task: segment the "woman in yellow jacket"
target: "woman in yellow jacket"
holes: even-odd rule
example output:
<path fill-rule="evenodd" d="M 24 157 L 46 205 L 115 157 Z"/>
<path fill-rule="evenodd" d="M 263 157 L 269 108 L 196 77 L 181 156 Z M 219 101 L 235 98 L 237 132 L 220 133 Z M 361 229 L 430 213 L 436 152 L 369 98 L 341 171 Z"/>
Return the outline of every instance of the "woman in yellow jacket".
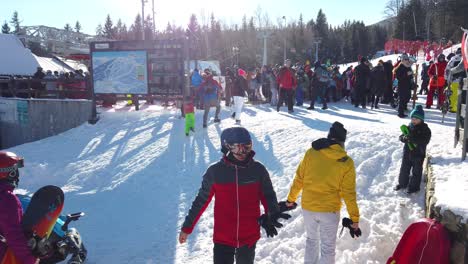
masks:
<path fill-rule="evenodd" d="M 307 234 L 304 263 L 335 263 L 336 235 L 340 219 L 341 200 L 344 199 L 350 217 L 353 222 L 352 228 L 359 230 L 359 211 L 356 200 L 356 193 L 355 186 L 356 178 L 354 162 L 347 154 L 344 147 L 347 132 L 341 123 L 335 122 L 331 127 L 327 138 L 323 138 L 313 142 L 312 147 L 306 153 L 298 168 L 286 202 L 287 207 L 294 207 L 296 200 L 302 190 L 302 203 L 304 222 Z"/>

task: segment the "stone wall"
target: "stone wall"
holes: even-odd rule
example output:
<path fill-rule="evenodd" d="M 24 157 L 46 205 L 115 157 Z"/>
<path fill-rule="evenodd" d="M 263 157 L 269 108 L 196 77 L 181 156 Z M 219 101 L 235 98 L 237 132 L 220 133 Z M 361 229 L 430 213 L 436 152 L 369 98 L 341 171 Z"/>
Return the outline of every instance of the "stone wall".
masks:
<path fill-rule="evenodd" d="M 35 99 L 0 98 L 0 149 L 8 148 L 25 143 L 34 141 L 58 134 L 80 125 L 90 120 L 92 112 L 92 101 L 88 100 L 79 100 Z"/>
<path fill-rule="evenodd" d="M 443 208 L 436 206 L 437 198 L 435 195 L 435 188 L 437 187 L 434 182 L 434 176 L 431 164 L 431 158 L 429 155 L 424 164 L 426 180 L 426 217 L 435 219 L 443 224 L 449 232 L 452 242 L 452 246 L 450 256 L 451 263 L 458 264 L 463 264 L 468 263 L 468 252 L 467 248 L 468 242 L 468 219 L 463 219 L 463 217 L 455 214 L 448 209 L 441 210 Z"/>

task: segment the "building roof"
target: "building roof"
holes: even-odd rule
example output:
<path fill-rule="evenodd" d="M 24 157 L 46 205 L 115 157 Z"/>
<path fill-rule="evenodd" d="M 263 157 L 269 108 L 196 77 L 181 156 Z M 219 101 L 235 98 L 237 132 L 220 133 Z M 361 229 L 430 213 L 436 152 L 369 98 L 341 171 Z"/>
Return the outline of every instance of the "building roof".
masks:
<path fill-rule="evenodd" d="M 39 64 L 29 49 L 25 48 L 22 42 L 18 39 L 16 35 L 10 34 L 0 34 L 0 75 L 33 75 L 36 71 Z"/>

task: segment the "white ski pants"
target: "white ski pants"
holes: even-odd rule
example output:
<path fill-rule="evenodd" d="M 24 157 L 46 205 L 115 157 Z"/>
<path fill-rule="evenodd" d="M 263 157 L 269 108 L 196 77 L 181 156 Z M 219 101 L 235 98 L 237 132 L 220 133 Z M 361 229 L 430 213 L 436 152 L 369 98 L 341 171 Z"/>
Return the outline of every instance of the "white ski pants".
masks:
<path fill-rule="evenodd" d="M 241 114 L 243 108 L 244 102 L 244 97 L 238 96 L 234 96 L 233 98 L 234 104 L 232 108 L 232 112 L 235 113 L 235 118 L 236 120 L 240 120 Z"/>
<path fill-rule="evenodd" d="M 314 212 L 306 210 L 303 210 L 303 215 L 306 232 L 306 243 L 304 261 L 305 264 L 335 264 L 335 253 L 337 232 L 340 219 L 340 212 L 334 212 L 328 213 L 320 212 Z"/>

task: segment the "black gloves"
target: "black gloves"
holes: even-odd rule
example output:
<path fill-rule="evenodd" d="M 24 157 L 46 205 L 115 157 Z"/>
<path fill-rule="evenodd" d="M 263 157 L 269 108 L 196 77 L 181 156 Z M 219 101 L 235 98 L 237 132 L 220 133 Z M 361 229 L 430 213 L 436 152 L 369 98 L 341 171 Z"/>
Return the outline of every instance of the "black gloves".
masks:
<path fill-rule="evenodd" d="M 349 229 L 350 234 L 352 238 L 357 238 L 361 236 L 362 234 L 360 228 L 355 229 L 353 228 L 352 227 L 353 222 L 351 219 L 347 218 L 343 218 L 342 221 L 342 226 L 343 226 L 341 231 L 340 233 L 340 237 L 345 227 Z"/>
<path fill-rule="evenodd" d="M 404 134 L 400 135 L 399 140 L 403 143 L 408 143 L 409 140 L 407 135 L 402 135 Z"/>
<path fill-rule="evenodd" d="M 285 204 L 290 202 L 286 201 L 282 201 L 278 203 L 279 208 L 280 212 L 284 212 L 288 211 L 293 210 L 297 207 L 297 203 L 295 203 L 294 201 L 293 206 L 289 207 Z"/>
<path fill-rule="evenodd" d="M 276 228 L 280 228 L 284 226 L 278 221 L 281 218 L 286 220 L 290 218 L 292 216 L 291 215 L 284 213 L 279 212 L 272 215 L 266 214 L 261 215 L 259 219 L 258 220 L 259 223 L 264 229 L 267 234 L 267 237 L 273 237 L 277 235 L 278 233 L 276 229 Z"/>

